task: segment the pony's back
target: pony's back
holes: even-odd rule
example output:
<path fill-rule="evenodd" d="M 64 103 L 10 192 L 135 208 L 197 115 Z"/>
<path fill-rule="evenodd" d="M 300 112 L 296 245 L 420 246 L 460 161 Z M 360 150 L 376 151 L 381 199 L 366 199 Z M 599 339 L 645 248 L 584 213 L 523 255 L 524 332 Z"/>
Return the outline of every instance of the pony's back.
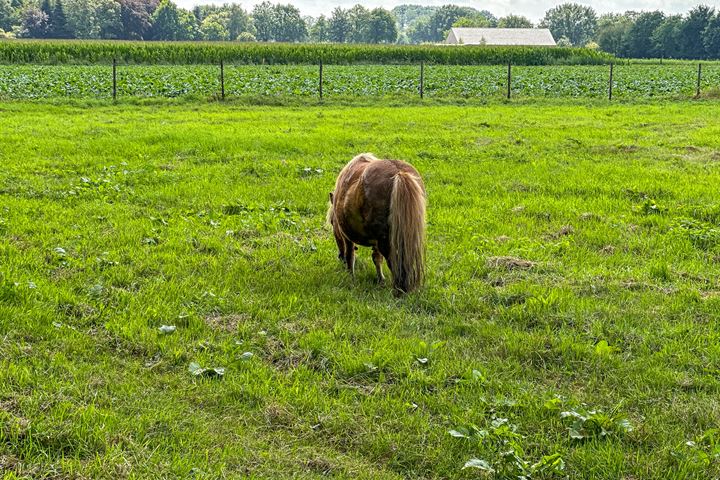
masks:
<path fill-rule="evenodd" d="M 380 255 L 386 259 L 393 275 L 393 285 L 398 292 L 409 292 L 421 286 L 424 274 L 425 208 L 425 189 L 419 174 L 410 164 L 396 160 L 379 160 L 371 154 L 362 154 L 357 156 L 346 165 L 339 174 L 331 200 L 328 218 L 332 223 L 341 256 L 345 258 L 351 271 L 354 260 L 353 250 L 346 243 L 370 246 Z M 377 259 L 378 277 L 382 277 Z"/>

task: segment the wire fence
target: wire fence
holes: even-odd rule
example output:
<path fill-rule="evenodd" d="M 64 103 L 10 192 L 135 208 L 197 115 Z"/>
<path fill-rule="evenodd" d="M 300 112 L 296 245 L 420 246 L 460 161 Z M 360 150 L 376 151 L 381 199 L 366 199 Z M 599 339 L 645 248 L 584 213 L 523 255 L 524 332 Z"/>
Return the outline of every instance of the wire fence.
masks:
<path fill-rule="evenodd" d="M 197 65 L 125 65 L 115 61 L 110 65 L 56 66 L 28 65 L 0 65 L 0 99 L 35 99 L 64 97 L 81 98 L 165 97 L 198 96 L 219 98 L 271 96 L 278 97 L 386 97 L 390 96 L 430 98 L 500 98 L 531 97 L 608 98 L 698 97 L 704 94 L 716 94 L 720 86 L 720 66 L 716 64 L 621 64 L 578 66 L 516 66 L 511 64 L 482 66 L 455 66 L 420 63 L 416 65 L 325 65 L 321 62 L 314 65 L 234 65 L 225 63 Z"/>

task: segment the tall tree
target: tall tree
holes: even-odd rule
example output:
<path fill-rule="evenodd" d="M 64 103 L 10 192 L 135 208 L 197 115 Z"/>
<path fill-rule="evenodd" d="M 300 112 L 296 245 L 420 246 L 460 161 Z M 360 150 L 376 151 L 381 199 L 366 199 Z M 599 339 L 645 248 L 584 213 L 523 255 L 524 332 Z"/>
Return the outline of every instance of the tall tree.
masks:
<path fill-rule="evenodd" d="M 625 40 L 627 51 L 627 56 L 635 58 L 649 58 L 658 56 L 658 51 L 655 44 L 652 39 L 652 36 L 655 31 L 663 22 L 665 18 L 664 14 L 658 10 L 653 12 L 644 12 L 638 15 L 634 22 L 628 28 L 625 35 Z"/>
<path fill-rule="evenodd" d="M 318 43 L 328 42 L 330 38 L 329 22 L 324 15 L 320 15 L 315 21 L 309 30 L 309 36 L 312 41 Z"/>
<path fill-rule="evenodd" d="M 32 5 L 28 5 L 20 12 L 20 23 L 19 36 L 27 38 L 43 38 L 46 36 L 48 28 L 48 16 L 39 8 Z"/>
<path fill-rule="evenodd" d="M 439 8 L 435 6 L 426 6 L 411 4 L 406 4 L 394 7 L 391 12 L 397 21 L 400 31 L 406 31 L 416 23 L 419 19 L 427 19 Z"/>
<path fill-rule="evenodd" d="M 200 24 L 199 29 L 201 38 L 210 41 L 225 41 L 230 39 L 227 24 L 227 17 L 220 12 L 216 12 L 206 15 Z"/>
<path fill-rule="evenodd" d="M 681 30 L 683 23 L 683 19 L 681 15 L 667 16 L 664 21 L 656 28 L 651 37 L 656 53 L 660 56 L 666 58 L 679 58 L 682 56 L 680 40 Z"/>
<path fill-rule="evenodd" d="M 472 7 L 462 7 L 455 5 L 444 5 L 436 10 L 430 17 L 426 23 L 416 25 L 416 31 L 415 38 L 424 42 L 438 42 L 445 39 L 449 30 L 458 19 L 465 17 L 473 18 L 478 16 L 482 13 Z"/>
<path fill-rule="evenodd" d="M 430 27 L 430 17 L 422 17 L 413 23 L 411 27 L 408 28 L 407 32 L 407 36 L 410 43 L 419 43 L 428 42 L 431 36 Z"/>
<path fill-rule="evenodd" d="M 52 6 L 49 0 L 43 0 L 40 4 L 40 11 L 46 19 L 46 26 L 43 33 L 41 33 L 41 36 L 35 38 L 47 38 L 53 33 L 52 16 Z"/>
<path fill-rule="evenodd" d="M 55 0 L 51 22 L 53 38 L 65 39 L 74 38 L 69 27 L 62 0 Z"/>
<path fill-rule="evenodd" d="M 708 58 L 712 58 L 715 59 L 720 58 L 720 13 L 717 13 L 709 22 L 703 33 L 703 42 Z"/>
<path fill-rule="evenodd" d="M 351 43 L 369 43 L 370 41 L 369 35 L 370 17 L 370 11 L 362 5 L 357 4 L 347 11 L 348 22 L 348 26 L 347 41 Z"/>
<path fill-rule="evenodd" d="M 273 26 L 273 40 L 281 42 L 300 42 L 306 39 L 307 35 L 307 26 L 298 8 L 290 4 L 278 4 L 273 7 L 273 15 L 274 19 Z"/>
<path fill-rule="evenodd" d="M 246 32 L 253 34 L 255 33 L 255 29 L 247 12 L 237 4 L 234 3 L 227 6 L 228 20 L 227 27 L 230 39 L 236 39 L 241 33 Z"/>
<path fill-rule="evenodd" d="M 679 30 L 680 52 L 684 58 L 693 59 L 707 58 L 707 54 L 703 40 L 703 34 L 705 30 L 714 16 L 714 9 L 704 5 L 699 5 L 691 9 Z"/>
<path fill-rule="evenodd" d="M 97 7 L 95 12 L 98 24 L 100 28 L 100 38 L 113 39 L 121 38 L 123 31 L 123 26 L 121 12 L 121 5 L 115 0 L 95 0 Z"/>
<path fill-rule="evenodd" d="M 370 12 L 370 16 L 368 30 L 368 41 L 372 43 L 394 43 L 398 37 L 398 31 L 396 22 L 390 11 L 382 8 L 375 8 Z"/>
<path fill-rule="evenodd" d="M 273 7 L 271 3 L 267 1 L 263 1 L 255 6 L 252 13 L 252 17 L 256 32 L 256 37 L 258 41 L 265 42 L 273 40 L 274 25 L 275 21 Z"/>
<path fill-rule="evenodd" d="M 11 29 L 13 24 L 14 10 L 10 0 L 0 0 L 0 29 L 7 31 Z"/>
<path fill-rule="evenodd" d="M 497 26 L 500 28 L 533 28 L 533 23 L 526 17 L 512 14 L 505 17 L 499 18 Z"/>
<path fill-rule="evenodd" d="M 498 25 L 498 18 L 491 12 L 487 10 L 481 10 L 478 15 L 485 17 L 488 21 L 490 23 L 491 27 L 497 27 Z"/>
<path fill-rule="evenodd" d="M 627 36 L 627 32 L 634 22 L 626 15 L 622 14 L 611 14 L 603 14 L 598 20 L 598 24 L 595 37 L 597 42 L 602 50 L 617 56 L 625 56 L 627 51 L 627 46 L 626 42 Z"/>
<path fill-rule="evenodd" d="M 151 38 L 155 40 L 178 40 L 181 35 L 180 17 L 177 5 L 169 0 L 161 0 L 153 14 L 151 20 L 152 25 L 151 32 Z"/>
<path fill-rule="evenodd" d="M 329 22 L 329 37 L 330 41 L 338 43 L 343 43 L 347 41 L 349 23 L 347 11 L 337 6 L 332 12 Z"/>
<path fill-rule="evenodd" d="M 485 16 L 479 15 L 475 15 L 467 17 L 462 17 L 456 20 L 452 25 L 454 27 L 479 28 L 487 28 L 492 27 L 491 23 Z"/>
<path fill-rule="evenodd" d="M 594 34 L 597 24 L 597 17 L 595 11 L 590 7 L 574 3 L 566 3 L 557 6 L 547 11 L 540 25 L 549 29 L 555 38 L 567 37 L 574 46 L 583 46 L 591 40 Z"/>
<path fill-rule="evenodd" d="M 151 16 L 158 4 L 158 0 L 118 0 L 120 7 L 120 18 L 122 25 L 122 38 L 132 40 L 141 40 L 145 38 L 150 34 L 152 25 L 151 20 Z"/>
<path fill-rule="evenodd" d="M 92 0 L 67 0 L 66 6 L 68 23 L 74 37 L 82 39 L 95 39 L 100 38 L 101 31 L 97 15 L 97 4 Z"/>

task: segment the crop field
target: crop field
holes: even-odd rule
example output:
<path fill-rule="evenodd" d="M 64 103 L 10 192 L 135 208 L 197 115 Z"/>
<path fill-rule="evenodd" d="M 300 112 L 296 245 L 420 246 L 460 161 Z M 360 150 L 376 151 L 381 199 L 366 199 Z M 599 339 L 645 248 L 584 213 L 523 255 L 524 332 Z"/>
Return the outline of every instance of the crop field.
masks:
<path fill-rule="evenodd" d="M 130 104 L 21 102 L 0 103 L 0 470 L 4 479 L 31 478 L 479 478 L 705 479 L 720 476 L 720 282 L 717 272 L 720 267 L 720 126 L 714 100 L 634 104 L 585 103 L 583 107 L 557 101 L 479 106 L 247 106 L 209 102 L 157 100 Z M 323 217 L 336 173 L 355 154 L 365 151 L 412 162 L 422 174 L 428 189 L 428 279 L 420 291 L 396 300 L 388 287 L 376 286 L 369 251 L 361 249 L 354 281 L 337 261 L 335 243 Z"/>
<path fill-rule="evenodd" d="M 6 66 L 0 66 L 0 99 L 29 99 L 67 97 L 82 98 L 107 98 L 112 96 L 112 68 L 107 66 Z M 220 92 L 219 66 L 185 66 L 123 66 L 118 69 L 118 95 L 138 97 L 217 96 Z M 512 72 L 512 95 L 516 97 L 568 97 L 600 98 L 608 95 L 608 66 L 516 66 Z M 377 66 L 355 65 L 351 66 L 325 66 L 323 74 L 323 94 L 328 97 L 416 97 L 419 90 L 419 66 Z M 225 95 L 235 97 L 312 97 L 318 95 L 319 66 L 225 66 Z M 614 97 L 627 99 L 690 96 L 696 93 L 697 65 L 676 64 L 672 65 L 636 65 L 616 66 L 614 72 Z M 425 93 L 428 98 L 488 98 L 505 96 L 507 89 L 507 66 L 454 66 L 432 65 L 425 68 Z M 704 68 L 701 85 L 703 90 L 717 91 L 720 87 L 720 65 L 710 64 Z"/>
<path fill-rule="evenodd" d="M 501 46 L 464 46 L 460 48 L 449 48 L 443 45 L 380 45 L 291 43 L 219 42 L 152 42 L 85 40 L 0 40 L 0 64 L 110 64 L 115 60 L 122 63 L 135 64 L 200 64 L 219 63 L 222 59 L 227 63 L 250 64 L 313 64 L 321 60 L 327 64 L 397 64 L 425 62 L 440 64 L 466 65 L 499 64 L 510 62 L 523 65 L 574 64 L 603 64 L 614 59 L 612 55 L 589 48 Z"/>

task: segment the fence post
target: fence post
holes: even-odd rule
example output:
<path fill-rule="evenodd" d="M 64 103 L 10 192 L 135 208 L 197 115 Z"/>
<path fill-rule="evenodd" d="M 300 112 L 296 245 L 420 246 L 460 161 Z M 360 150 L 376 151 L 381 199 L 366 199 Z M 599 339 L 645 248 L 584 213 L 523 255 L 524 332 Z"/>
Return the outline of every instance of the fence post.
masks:
<path fill-rule="evenodd" d="M 700 98 L 701 88 L 701 84 L 702 68 L 702 64 L 700 63 L 698 64 L 697 85 L 696 94 L 696 98 Z"/>
<path fill-rule="evenodd" d="M 117 96 L 117 62 L 115 58 L 113 59 L 112 78 L 112 97 L 114 101 L 116 100 Z"/>
<path fill-rule="evenodd" d="M 511 97 L 511 62 L 508 62 L 507 79 L 507 99 L 510 99 Z"/>
<path fill-rule="evenodd" d="M 319 64 L 319 82 L 318 87 L 319 95 L 319 99 L 322 100 L 323 96 L 323 64 L 322 59 L 320 59 Z"/>
<path fill-rule="evenodd" d="M 612 100 L 613 86 L 613 63 L 610 63 L 609 85 L 609 91 L 608 98 L 610 102 Z"/>
<path fill-rule="evenodd" d="M 420 66 L 420 79 L 419 90 L 420 98 L 423 99 L 424 97 L 424 61 L 421 61 Z"/>
<path fill-rule="evenodd" d="M 220 72 L 221 92 L 221 99 L 225 100 L 225 95 L 224 74 L 224 64 L 223 60 L 220 60 Z"/>

